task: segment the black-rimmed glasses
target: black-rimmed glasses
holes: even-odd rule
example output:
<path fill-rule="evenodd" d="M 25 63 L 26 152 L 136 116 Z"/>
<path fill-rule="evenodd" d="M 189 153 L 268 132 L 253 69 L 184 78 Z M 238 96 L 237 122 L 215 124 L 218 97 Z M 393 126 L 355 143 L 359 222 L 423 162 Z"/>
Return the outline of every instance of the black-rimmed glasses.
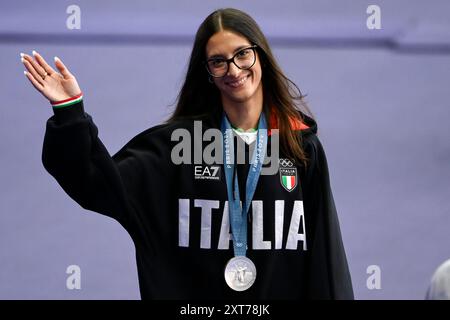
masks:
<path fill-rule="evenodd" d="M 237 52 L 232 58 L 228 59 L 217 57 L 212 58 L 208 59 L 205 63 L 208 73 L 212 76 L 217 78 L 225 76 L 227 73 L 229 68 L 229 64 L 232 62 L 240 69 L 246 70 L 251 68 L 255 64 L 256 60 L 256 54 L 255 50 L 257 46 L 253 45 L 242 49 Z"/>

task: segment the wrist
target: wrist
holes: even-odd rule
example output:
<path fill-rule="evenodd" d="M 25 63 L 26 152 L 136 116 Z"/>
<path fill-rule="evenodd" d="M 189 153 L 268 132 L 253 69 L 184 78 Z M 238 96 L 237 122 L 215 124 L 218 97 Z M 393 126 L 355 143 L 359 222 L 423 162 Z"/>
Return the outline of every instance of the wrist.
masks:
<path fill-rule="evenodd" d="M 71 97 L 67 99 L 55 101 L 50 101 L 51 106 L 56 109 L 67 107 L 81 101 L 83 97 L 83 93 L 81 91 L 78 95 Z"/>

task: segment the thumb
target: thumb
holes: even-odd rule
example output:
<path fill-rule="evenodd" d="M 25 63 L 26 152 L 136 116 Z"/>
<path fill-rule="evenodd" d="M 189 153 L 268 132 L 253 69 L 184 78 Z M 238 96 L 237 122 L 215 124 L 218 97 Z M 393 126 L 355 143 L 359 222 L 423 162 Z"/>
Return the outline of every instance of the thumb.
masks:
<path fill-rule="evenodd" d="M 72 76 L 72 75 L 67 68 L 59 58 L 55 56 L 54 58 L 55 64 L 55 65 L 64 78 L 66 79 Z"/>

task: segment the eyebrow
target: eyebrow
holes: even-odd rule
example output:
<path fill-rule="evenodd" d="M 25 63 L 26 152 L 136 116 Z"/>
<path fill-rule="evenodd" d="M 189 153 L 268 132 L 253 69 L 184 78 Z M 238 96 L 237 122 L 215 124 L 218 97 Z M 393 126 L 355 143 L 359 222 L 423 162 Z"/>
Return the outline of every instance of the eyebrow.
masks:
<path fill-rule="evenodd" d="M 244 45 L 239 47 L 234 50 L 233 55 L 239 51 L 243 49 L 251 46 L 251 44 L 247 44 L 249 45 Z M 217 58 L 223 58 L 225 57 L 221 54 L 216 54 L 211 56 L 206 60 Z"/>

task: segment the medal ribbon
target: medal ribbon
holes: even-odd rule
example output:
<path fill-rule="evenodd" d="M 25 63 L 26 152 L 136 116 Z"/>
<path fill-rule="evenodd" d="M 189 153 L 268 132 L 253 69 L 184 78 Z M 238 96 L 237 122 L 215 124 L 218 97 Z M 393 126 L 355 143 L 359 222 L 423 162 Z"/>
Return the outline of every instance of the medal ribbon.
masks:
<path fill-rule="evenodd" d="M 229 212 L 234 252 L 234 256 L 245 256 L 247 248 L 247 220 L 248 212 L 257 184 L 266 152 L 268 135 L 267 132 L 267 122 L 262 112 L 258 124 L 258 128 L 256 146 L 252 156 L 251 164 L 246 182 L 246 195 L 243 203 L 241 205 L 238 183 L 237 174 L 233 167 L 236 166 L 234 159 L 234 134 L 230 123 L 224 112 L 221 127 L 223 138 L 223 148 L 224 166 L 229 206 Z M 233 182 L 234 184 L 234 196 L 233 193 Z"/>

